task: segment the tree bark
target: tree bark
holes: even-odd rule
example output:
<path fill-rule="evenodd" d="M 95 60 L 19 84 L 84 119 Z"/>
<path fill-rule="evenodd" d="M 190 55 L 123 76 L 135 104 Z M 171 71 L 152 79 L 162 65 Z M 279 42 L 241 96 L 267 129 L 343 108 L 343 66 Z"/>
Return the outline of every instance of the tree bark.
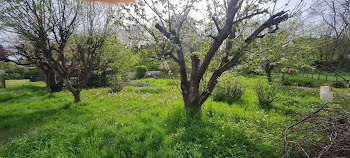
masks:
<path fill-rule="evenodd" d="M 70 79 L 66 79 L 69 77 L 65 77 L 64 80 L 64 82 L 68 89 L 73 95 L 74 96 L 74 100 L 77 104 L 78 103 L 81 101 L 80 94 L 80 93 L 82 89 L 78 87 L 76 88 L 74 88 L 70 81 L 68 80 Z"/>
<path fill-rule="evenodd" d="M 201 113 L 201 107 L 203 103 L 200 103 L 199 91 L 197 90 L 196 92 L 192 92 L 186 96 L 184 95 L 187 95 L 183 93 L 183 97 L 189 99 L 184 99 L 185 109 L 188 117 L 193 118 L 194 118 L 200 119 Z M 198 87 L 194 85 L 190 85 L 190 88 L 193 89 L 197 89 L 199 86 Z"/>
<path fill-rule="evenodd" d="M 57 77 L 55 72 L 51 71 L 48 71 L 45 73 L 46 77 L 46 81 L 47 87 L 49 87 L 51 91 L 51 93 L 59 92 L 62 91 L 63 87 L 63 81 L 60 76 L 58 80 L 56 80 L 57 78 L 55 77 Z"/>
<path fill-rule="evenodd" d="M 6 88 L 6 81 L 4 77 L 5 76 L 0 75 L 0 81 L 3 88 Z"/>
<path fill-rule="evenodd" d="M 266 63 L 265 67 L 264 67 L 269 84 L 270 83 L 272 83 L 272 74 L 271 76 L 272 72 L 273 69 L 275 67 L 269 63 Z"/>
<path fill-rule="evenodd" d="M 76 92 L 72 92 L 72 93 L 74 97 L 74 101 L 77 103 L 79 103 L 81 101 L 80 94 L 81 91 L 74 91 Z"/>
<path fill-rule="evenodd" d="M 254 41 L 255 38 L 261 38 L 265 35 L 258 35 L 266 29 L 272 26 L 276 25 L 276 30 L 278 29 L 277 25 L 283 21 L 289 18 L 288 14 L 284 11 L 279 12 L 273 15 L 252 33 L 249 37 L 245 39 L 245 45 L 239 49 L 231 53 L 227 53 L 227 57 L 223 58 L 220 68 L 215 71 L 214 72 L 209 81 L 204 92 L 199 92 L 199 87 L 201 80 L 207 71 L 210 64 L 222 44 L 229 36 L 233 39 L 235 35 L 232 32 L 234 21 L 236 14 L 242 6 L 243 1 L 231 0 L 228 4 L 226 15 L 225 26 L 221 29 L 218 25 L 218 34 L 215 36 L 211 36 L 213 40 L 203 60 L 201 60 L 195 55 L 191 56 L 192 64 L 192 69 L 190 72 L 190 80 L 188 77 L 184 55 L 179 34 L 172 30 L 170 26 L 168 31 L 163 25 L 157 23 L 155 26 L 158 30 L 161 33 L 169 40 L 178 47 L 176 51 L 177 57 L 170 53 L 169 54 L 178 64 L 180 68 L 181 88 L 186 111 L 191 117 L 200 116 L 201 107 L 211 94 L 217 83 L 220 76 L 225 72 L 237 64 L 243 53 L 249 44 Z M 254 15 L 260 14 L 264 12 L 260 12 L 247 16 L 247 19 Z M 234 55 L 229 61 L 228 55 Z M 239 18 L 236 22 L 242 21 Z M 226 48 L 230 51 L 231 51 L 231 48 Z"/>
<path fill-rule="evenodd" d="M 269 70 L 266 71 L 267 78 L 269 83 L 273 82 L 272 81 L 271 71 Z"/>

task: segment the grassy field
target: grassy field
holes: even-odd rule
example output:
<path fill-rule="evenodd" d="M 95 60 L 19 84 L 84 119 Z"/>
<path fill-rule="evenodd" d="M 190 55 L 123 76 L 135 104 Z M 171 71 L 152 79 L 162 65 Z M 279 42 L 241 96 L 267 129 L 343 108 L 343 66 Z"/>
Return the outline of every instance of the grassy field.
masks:
<path fill-rule="evenodd" d="M 195 121 L 187 119 L 182 103 L 177 81 L 162 79 L 146 79 L 133 82 L 146 82 L 156 85 L 152 87 L 125 87 L 122 92 L 115 94 L 109 93 L 109 88 L 89 89 L 82 92 L 82 103 L 73 103 L 73 96 L 67 91 L 51 94 L 43 82 L 33 83 L 26 81 L 7 81 L 8 89 L 0 89 L 0 157 L 150 157 L 281 157 L 283 150 L 282 134 L 284 129 L 291 123 L 321 106 L 323 102 L 319 98 L 319 89 L 288 87 L 279 87 L 278 92 L 278 98 L 273 105 L 273 109 L 264 109 L 259 106 L 253 89 L 256 83 L 264 78 L 241 78 L 246 90 L 241 100 L 237 101 L 230 105 L 223 102 L 215 102 L 210 98 L 202 108 L 202 119 Z M 336 94 L 350 93 L 349 89 L 338 89 Z M 344 98 L 337 97 L 336 100 Z"/>
<path fill-rule="evenodd" d="M 300 73 L 296 75 L 286 75 L 286 80 L 290 81 L 293 83 L 301 83 L 310 82 L 314 83 L 316 87 L 321 86 L 319 85 L 324 84 L 331 85 L 331 83 L 337 81 L 337 78 L 335 74 L 333 73 L 326 73 L 324 72 L 319 74 L 317 72 L 313 73 L 313 76 L 312 73 Z M 350 73 L 342 73 L 341 76 L 348 80 L 350 80 Z M 281 80 L 281 74 L 275 74 L 274 77 L 275 80 Z M 340 77 L 338 77 L 338 81 L 343 82 L 345 81 Z"/>

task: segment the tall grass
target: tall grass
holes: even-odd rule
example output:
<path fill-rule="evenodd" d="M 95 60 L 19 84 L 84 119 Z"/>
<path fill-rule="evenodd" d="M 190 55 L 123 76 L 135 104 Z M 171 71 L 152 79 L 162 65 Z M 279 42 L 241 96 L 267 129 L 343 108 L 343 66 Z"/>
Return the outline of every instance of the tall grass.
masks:
<path fill-rule="evenodd" d="M 216 102 L 211 98 L 202 106 L 202 119 L 198 121 L 188 120 L 183 106 L 181 94 L 172 80 L 164 80 L 144 79 L 135 82 L 146 82 L 156 85 L 152 87 L 126 87 L 119 93 L 110 93 L 110 89 L 106 88 L 82 90 L 82 103 L 76 104 L 68 91 L 50 94 L 43 83 L 21 83 L 9 84 L 9 89 L 0 89 L 0 157 L 281 157 L 283 145 L 281 139 L 283 129 L 287 126 L 286 122 L 300 118 L 297 114 L 306 113 L 313 110 L 318 104 L 323 102 L 318 98 L 318 89 L 303 89 L 292 87 L 284 87 L 277 90 L 278 99 L 274 102 L 274 108 L 270 110 L 263 109 L 256 104 L 257 98 L 254 92 L 254 87 L 252 83 L 256 83 L 261 78 L 243 78 L 242 82 L 246 87 L 246 91 L 240 100 L 229 105 L 223 102 Z"/>

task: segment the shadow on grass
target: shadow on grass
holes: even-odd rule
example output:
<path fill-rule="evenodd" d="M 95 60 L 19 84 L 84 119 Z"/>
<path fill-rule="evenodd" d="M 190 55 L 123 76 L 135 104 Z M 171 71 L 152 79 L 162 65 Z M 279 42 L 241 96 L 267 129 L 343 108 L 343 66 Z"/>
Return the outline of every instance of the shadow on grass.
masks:
<path fill-rule="evenodd" d="M 38 96 L 38 94 L 41 96 L 50 92 L 49 91 L 46 87 L 35 86 L 33 85 L 25 85 L 23 86 L 19 86 L 7 89 L 6 90 L 5 92 L 9 92 L 11 93 L 4 94 L 0 94 L 0 103 L 3 102 L 7 102 L 15 100 L 24 100 L 29 98 Z"/>
<path fill-rule="evenodd" d="M 263 155 L 267 157 L 277 157 L 282 153 L 278 150 L 279 146 L 266 143 L 266 145 L 260 134 L 252 134 L 253 131 L 246 129 L 244 124 L 239 123 L 237 124 L 227 124 L 224 122 L 218 121 L 203 114 L 200 120 L 194 120 L 185 116 L 183 111 L 182 113 L 179 108 L 173 111 L 175 115 L 169 114 L 166 119 L 167 125 L 165 128 L 168 134 L 173 134 L 174 141 L 172 150 L 178 153 L 182 153 L 184 157 L 194 157 L 198 154 L 205 157 L 263 157 Z M 177 115 L 177 118 L 173 117 Z M 273 150 L 274 152 L 269 152 Z"/>
<path fill-rule="evenodd" d="M 62 106 L 57 108 L 50 109 L 37 111 L 30 113 L 10 114 L 0 115 L 0 146 L 4 145 L 9 142 L 11 138 L 14 138 L 20 135 L 25 134 L 29 134 L 31 131 L 36 129 L 46 124 L 49 124 L 61 117 L 60 115 L 66 112 L 69 113 L 70 118 L 74 118 L 78 119 L 78 117 L 81 113 L 81 112 L 74 110 L 71 109 L 71 106 L 76 104 L 72 103 L 67 103 Z"/>

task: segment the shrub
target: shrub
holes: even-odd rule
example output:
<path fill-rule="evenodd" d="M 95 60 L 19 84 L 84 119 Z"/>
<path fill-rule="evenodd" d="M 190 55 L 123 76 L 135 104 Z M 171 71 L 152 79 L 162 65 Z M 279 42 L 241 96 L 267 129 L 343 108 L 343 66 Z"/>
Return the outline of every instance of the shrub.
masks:
<path fill-rule="evenodd" d="M 34 70 L 34 71 L 27 72 L 23 72 L 25 73 L 23 74 L 25 79 L 29 79 L 34 76 L 43 76 L 44 75 L 42 71 L 38 70 Z"/>
<path fill-rule="evenodd" d="M 275 85 L 271 85 L 261 82 L 260 82 L 256 84 L 255 89 L 256 94 L 258 98 L 258 102 L 261 107 L 266 108 L 270 108 L 272 103 L 276 98 L 276 94 L 277 86 Z"/>
<path fill-rule="evenodd" d="M 285 80 L 280 83 L 284 86 L 291 86 L 293 84 L 289 81 Z"/>
<path fill-rule="evenodd" d="M 230 104 L 237 100 L 239 100 L 242 96 L 245 90 L 242 87 L 242 85 L 240 81 L 232 80 L 226 80 L 226 81 L 219 83 L 214 90 L 213 95 L 214 102 L 215 101 L 222 101 L 226 102 Z"/>
<path fill-rule="evenodd" d="M 331 85 L 331 87 L 338 88 L 346 88 L 346 86 L 343 82 L 337 81 L 335 83 L 334 81 Z"/>
<path fill-rule="evenodd" d="M 146 66 L 142 65 L 138 66 L 136 66 L 136 78 L 140 79 L 145 77 L 146 73 L 148 70 Z"/>
<path fill-rule="evenodd" d="M 6 81 L 7 80 L 14 80 L 21 79 L 25 79 L 25 75 L 24 77 L 23 73 L 11 72 L 6 73 L 4 76 Z"/>
<path fill-rule="evenodd" d="M 128 83 L 127 86 L 140 87 L 147 87 L 156 86 L 154 85 L 149 83 L 139 82 L 135 82 L 133 83 Z"/>
<path fill-rule="evenodd" d="M 311 88 L 315 86 L 314 85 L 312 82 L 299 82 L 298 81 L 297 86 L 303 87 L 307 87 Z"/>
<path fill-rule="evenodd" d="M 87 85 L 88 88 L 92 88 L 105 87 L 109 86 L 108 76 L 107 78 L 108 73 L 104 71 L 102 72 L 94 72 L 89 75 Z"/>
<path fill-rule="evenodd" d="M 304 85 L 306 87 L 310 87 L 310 88 L 314 87 L 314 84 L 311 82 L 305 82 Z"/>
<path fill-rule="evenodd" d="M 123 89 L 125 84 L 125 80 L 120 76 L 114 75 L 110 76 L 109 77 L 109 82 L 111 90 L 111 92 L 115 93 L 119 92 Z"/>

